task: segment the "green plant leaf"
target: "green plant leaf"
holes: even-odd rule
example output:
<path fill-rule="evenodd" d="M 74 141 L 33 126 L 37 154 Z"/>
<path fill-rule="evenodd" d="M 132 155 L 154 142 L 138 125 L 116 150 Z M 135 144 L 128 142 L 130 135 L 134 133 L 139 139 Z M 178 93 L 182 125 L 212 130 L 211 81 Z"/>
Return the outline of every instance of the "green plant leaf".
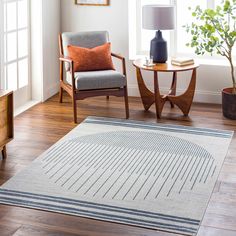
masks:
<path fill-rule="evenodd" d="M 232 50 L 236 43 L 236 0 L 225 0 L 213 9 L 208 8 L 208 9 L 203 10 L 199 5 L 193 10 L 189 8 L 194 19 L 194 21 L 184 27 L 187 33 L 192 36 L 190 41 L 186 43 L 186 46 L 194 48 L 197 55 L 203 55 L 208 52 L 210 55 L 217 54 L 224 56 L 226 56 L 230 63 L 233 62 L 232 54 Z M 232 80 L 234 81 L 233 75 Z"/>

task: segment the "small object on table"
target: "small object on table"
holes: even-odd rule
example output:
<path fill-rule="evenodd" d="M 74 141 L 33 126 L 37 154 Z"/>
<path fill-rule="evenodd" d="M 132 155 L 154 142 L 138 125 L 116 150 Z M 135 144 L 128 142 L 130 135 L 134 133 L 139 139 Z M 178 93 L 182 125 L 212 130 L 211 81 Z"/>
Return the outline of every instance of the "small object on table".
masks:
<path fill-rule="evenodd" d="M 149 56 L 151 57 L 145 57 L 145 61 L 144 66 L 154 66 L 155 64 L 153 62 L 153 56 Z"/>
<path fill-rule="evenodd" d="M 195 63 L 194 60 L 194 59 L 186 57 L 175 57 L 177 58 L 172 58 L 171 60 L 171 64 L 173 65 L 180 66 L 184 66 L 191 65 Z"/>
<path fill-rule="evenodd" d="M 200 66 L 196 63 L 191 65 L 183 66 L 182 67 L 173 65 L 169 62 L 165 63 L 160 63 L 156 64 L 152 67 L 144 65 L 144 61 L 141 59 L 133 61 L 133 65 L 136 67 L 137 79 L 143 105 L 145 110 L 149 110 L 150 106 L 155 103 L 157 119 L 161 118 L 161 114 L 165 103 L 166 103 L 168 100 L 173 108 L 175 104 L 178 106 L 185 116 L 188 116 L 192 103 L 195 91 L 196 83 L 196 78 L 197 68 Z M 186 91 L 182 94 L 177 96 L 176 94 L 177 84 L 177 73 L 184 71 L 192 71 L 192 75 L 191 78 L 190 83 Z M 158 76 L 158 72 L 169 72 L 173 73 L 173 77 L 171 87 L 169 93 L 165 95 L 161 95 L 159 85 Z M 142 76 L 142 70 L 150 71 L 154 73 L 154 93 L 149 90 L 146 86 Z"/>
<path fill-rule="evenodd" d="M 13 128 L 13 93 L 12 91 L 8 91 L 0 90 L 0 149 L 2 156 L 3 159 L 6 159 L 7 155 L 6 148 L 6 144 L 12 140 L 13 138 L 14 129 Z"/>

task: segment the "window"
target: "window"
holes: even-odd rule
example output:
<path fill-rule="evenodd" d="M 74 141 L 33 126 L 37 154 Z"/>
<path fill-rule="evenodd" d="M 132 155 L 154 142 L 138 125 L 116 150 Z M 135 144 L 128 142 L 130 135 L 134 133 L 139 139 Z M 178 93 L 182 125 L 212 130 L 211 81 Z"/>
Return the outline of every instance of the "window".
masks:
<path fill-rule="evenodd" d="M 191 3 L 186 4 L 186 0 L 176 0 L 176 23 L 177 21 L 176 27 L 176 31 L 175 35 L 176 41 L 176 49 L 173 54 L 189 54 L 194 52 L 193 49 L 186 46 L 186 43 L 190 41 L 191 37 L 191 35 L 187 34 L 183 26 L 192 21 L 192 13 L 193 12 L 188 9 L 191 5 L 192 10 L 193 9 L 198 5 L 200 5 L 202 9 L 203 8 L 207 8 L 207 2 L 209 1 L 203 0 L 191 0 Z"/>
<path fill-rule="evenodd" d="M 18 90 L 25 87 L 29 84 L 29 21 L 28 23 L 29 15 L 29 0 L 1 0 L 0 10 L 3 12 L 1 20 L 2 25 L 0 25 L 1 29 L 0 40 L 1 38 L 1 76 L 1 87 L 5 89 L 14 90 Z"/>
<path fill-rule="evenodd" d="M 148 55 L 150 48 L 150 43 L 151 39 L 155 37 L 155 31 L 142 29 L 142 6 L 150 4 L 170 4 L 175 5 L 176 13 L 176 30 L 170 31 L 163 31 L 163 36 L 168 42 L 168 50 L 170 56 L 182 56 L 193 55 L 194 49 L 187 47 L 186 43 L 190 41 L 191 36 L 185 32 L 183 26 L 192 21 L 191 11 L 187 8 L 191 7 L 193 10 L 198 4 L 203 8 L 214 8 L 217 4 L 221 4 L 222 0 L 194 0 L 190 1 L 182 0 L 129 0 L 129 38 L 130 42 L 129 46 L 130 50 L 130 59 L 134 59 L 138 56 L 143 55 Z"/>

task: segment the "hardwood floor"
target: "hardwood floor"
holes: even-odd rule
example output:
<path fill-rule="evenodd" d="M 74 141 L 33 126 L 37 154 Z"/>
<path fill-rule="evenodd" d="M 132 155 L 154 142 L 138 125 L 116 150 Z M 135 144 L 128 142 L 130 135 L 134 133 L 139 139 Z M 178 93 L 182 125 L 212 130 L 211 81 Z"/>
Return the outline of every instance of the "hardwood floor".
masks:
<path fill-rule="evenodd" d="M 55 96 L 44 103 L 37 105 L 15 118 L 15 139 L 7 146 L 8 156 L 6 161 L 0 160 L 0 185 L 16 174 L 33 161 L 39 155 L 67 133 L 74 128 L 72 107 L 70 99 L 66 96 L 62 104 L 58 104 L 58 96 Z M 58 236 L 65 235 L 71 236 L 76 235 L 91 236 L 116 236 L 120 235 L 135 236 L 171 236 L 172 234 L 130 226 L 99 221 L 53 213 L 48 212 L 0 205 L 0 236 L 10 235 L 19 236 L 37 236 L 54 235 Z M 236 236 L 236 136 L 234 136 L 232 143 L 204 217 L 198 236 Z M 170 109 L 170 105 L 166 104 L 162 118 L 159 122 L 192 126 L 231 130 L 236 130 L 236 121 L 229 120 L 222 117 L 220 106 L 216 105 L 197 104 L 193 104 L 189 118 L 183 117 L 179 108 Z M 122 99 L 111 97 L 109 101 L 104 97 L 99 98 L 93 98 L 78 102 L 78 119 L 81 123 L 87 116 L 104 116 L 121 118 L 125 117 L 124 103 Z M 147 121 L 152 122 L 156 122 L 155 107 L 153 106 L 149 112 L 144 112 L 140 98 L 130 98 L 130 119 Z"/>

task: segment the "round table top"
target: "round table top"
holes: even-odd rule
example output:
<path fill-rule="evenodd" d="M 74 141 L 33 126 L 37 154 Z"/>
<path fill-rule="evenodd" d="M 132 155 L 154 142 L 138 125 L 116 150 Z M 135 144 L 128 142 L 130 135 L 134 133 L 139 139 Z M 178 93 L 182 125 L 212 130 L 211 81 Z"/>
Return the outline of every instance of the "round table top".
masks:
<path fill-rule="evenodd" d="M 141 59 L 136 59 L 138 60 L 133 61 L 133 65 L 138 68 L 149 71 L 153 71 L 168 72 L 172 72 L 185 71 L 192 70 L 199 67 L 200 66 L 196 63 L 190 65 L 184 66 L 180 66 L 172 65 L 170 61 L 168 61 L 165 63 L 155 63 L 155 65 L 151 66 L 145 66 L 145 60 Z"/>

